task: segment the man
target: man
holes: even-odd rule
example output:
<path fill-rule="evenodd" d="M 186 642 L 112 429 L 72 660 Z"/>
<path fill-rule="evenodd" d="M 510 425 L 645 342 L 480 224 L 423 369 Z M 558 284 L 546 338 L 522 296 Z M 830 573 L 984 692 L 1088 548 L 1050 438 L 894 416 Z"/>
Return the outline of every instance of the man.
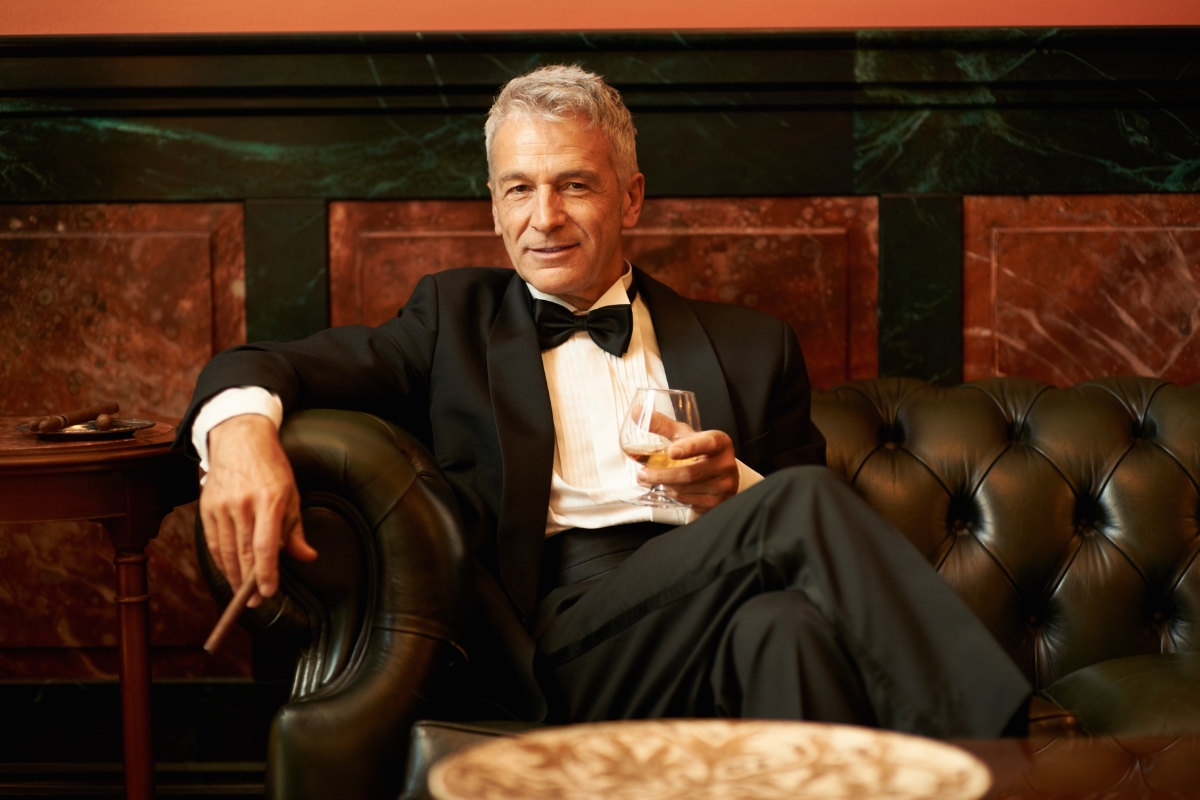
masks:
<path fill-rule="evenodd" d="M 455 491 L 476 566 L 476 593 L 482 616 L 471 645 L 478 674 L 496 679 L 488 694 L 518 715 L 570 721 L 631 717 L 720 715 L 797 718 L 871 724 L 941 736 L 993 736 L 1020 724 L 1031 688 L 996 643 L 909 543 L 823 467 L 825 443 L 809 418 L 809 386 L 801 352 L 790 327 L 760 312 L 687 300 L 627 264 L 621 255 L 621 231 L 637 224 L 645 182 L 637 167 L 632 119 L 615 91 L 596 76 L 574 67 L 547 67 L 515 79 L 504 88 L 488 116 L 486 141 L 495 227 L 516 270 L 456 269 L 423 279 L 398 317 L 372 330 L 357 325 L 325 331 L 297 344 L 255 344 L 223 353 L 203 372 L 180 436 L 190 438 L 209 470 L 200 508 L 209 547 L 235 587 L 253 570 L 263 597 L 276 592 L 279 548 L 304 561 L 317 556 L 304 540 L 293 478 L 276 436 L 283 411 L 320 406 L 361 409 L 395 420 L 429 445 Z M 645 386 L 694 390 L 707 428 L 673 443 L 671 456 L 696 462 L 668 469 L 639 469 L 619 452 L 618 427 L 635 388 Z M 652 510 L 621 502 L 636 493 L 659 482 L 692 508 L 690 521 L 656 519 Z"/>

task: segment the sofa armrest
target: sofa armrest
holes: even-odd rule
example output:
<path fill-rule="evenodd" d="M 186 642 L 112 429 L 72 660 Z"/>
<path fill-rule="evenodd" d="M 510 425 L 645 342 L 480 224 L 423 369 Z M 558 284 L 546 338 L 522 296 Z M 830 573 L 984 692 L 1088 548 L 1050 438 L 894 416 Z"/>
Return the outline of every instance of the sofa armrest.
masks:
<path fill-rule="evenodd" d="M 269 798 L 394 798 L 400 791 L 407 734 L 454 665 L 464 660 L 462 632 L 470 596 L 469 564 L 453 495 L 429 453 L 406 432 L 375 417 L 355 412 L 312 410 L 290 415 L 281 430 L 281 440 L 297 477 L 306 536 L 321 555 L 310 565 L 281 557 L 281 592 L 258 608 L 245 611 L 239 621 L 253 632 L 302 648 L 290 700 L 272 724 L 267 779 Z M 198 542 L 202 565 L 218 600 L 227 602 L 231 589 L 214 567 L 201 537 Z"/>

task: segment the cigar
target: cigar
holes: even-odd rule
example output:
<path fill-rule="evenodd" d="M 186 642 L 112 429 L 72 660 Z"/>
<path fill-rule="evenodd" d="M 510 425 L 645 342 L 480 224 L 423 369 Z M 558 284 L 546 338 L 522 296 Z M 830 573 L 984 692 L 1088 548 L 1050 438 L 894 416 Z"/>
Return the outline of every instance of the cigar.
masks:
<path fill-rule="evenodd" d="M 244 581 L 241 587 L 225 609 L 213 630 L 203 646 L 204 650 L 211 655 L 215 654 L 224 638 L 246 605 L 256 588 L 256 581 L 252 573 Z"/>
<path fill-rule="evenodd" d="M 112 417 L 108 414 L 101 414 L 96 418 L 95 425 L 96 430 L 101 431 L 106 431 L 110 429 L 112 425 Z"/>
<path fill-rule="evenodd" d="M 70 426 L 81 424 L 94 420 L 101 414 L 110 415 L 116 414 L 119 410 L 119 405 L 115 402 L 109 402 L 61 414 L 46 416 L 36 423 L 36 431 L 40 433 L 58 431 Z"/>

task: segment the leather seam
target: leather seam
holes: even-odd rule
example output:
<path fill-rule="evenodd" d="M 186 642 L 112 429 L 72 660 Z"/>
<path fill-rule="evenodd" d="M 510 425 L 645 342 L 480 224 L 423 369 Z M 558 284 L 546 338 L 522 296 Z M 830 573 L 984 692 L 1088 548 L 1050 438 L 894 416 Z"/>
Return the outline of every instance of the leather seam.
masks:
<path fill-rule="evenodd" d="M 1170 458 L 1177 465 L 1187 478 L 1195 490 L 1200 494 L 1200 487 L 1187 468 L 1174 453 L 1159 442 L 1147 440 L 1148 444 L 1158 448 Z"/>

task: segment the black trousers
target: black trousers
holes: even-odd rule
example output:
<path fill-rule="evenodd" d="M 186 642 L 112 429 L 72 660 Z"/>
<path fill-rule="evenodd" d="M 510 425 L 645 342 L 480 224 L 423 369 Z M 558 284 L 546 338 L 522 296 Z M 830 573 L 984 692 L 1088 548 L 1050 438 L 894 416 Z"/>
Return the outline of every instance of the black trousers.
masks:
<path fill-rule="evenodd" d="M 820 466 L 783 469 L 684 527 L 621 526 L 596 532 L 568 531 L 548 541 L 535 631 L 539 680 L 550 703 L 552 721 L 693 716 L 745 716 L 854 722 L 944 738 L 995 737 L 1029 697 L 1031 686 L 990 634 L 904 536 L 870 508 L 837 476 Z"/>

